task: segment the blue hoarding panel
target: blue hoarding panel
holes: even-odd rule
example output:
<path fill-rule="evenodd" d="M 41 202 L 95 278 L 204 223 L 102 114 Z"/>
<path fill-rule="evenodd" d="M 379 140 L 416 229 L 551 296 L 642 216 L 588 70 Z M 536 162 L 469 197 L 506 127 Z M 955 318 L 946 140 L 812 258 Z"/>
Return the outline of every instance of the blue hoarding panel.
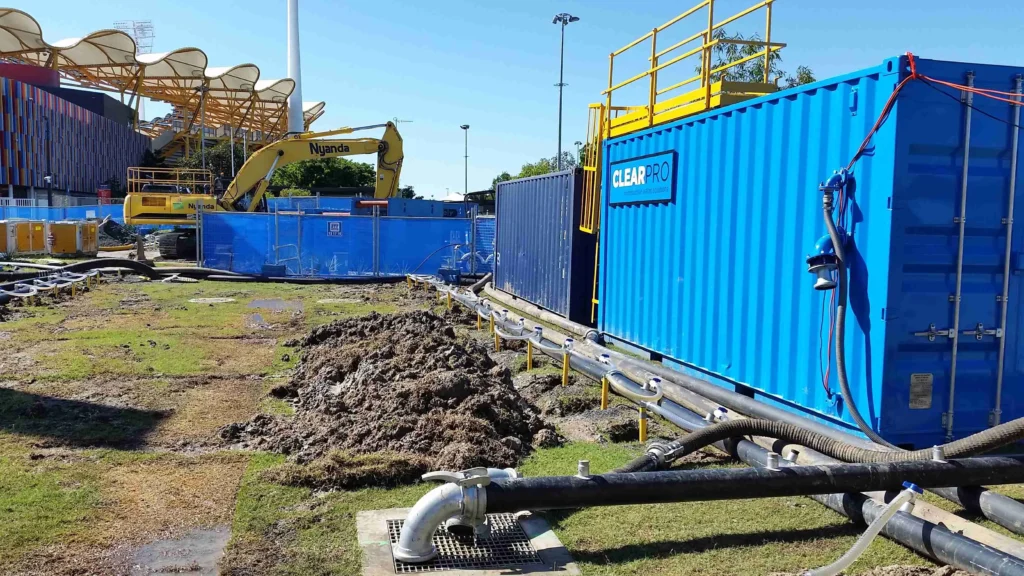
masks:
<path fill-rule="evenodd" d="M 620 160 L 610 164 L 611 183 L 609 189 L 609 203 L 613 205 L 646 202 L 658 202 L 671 201 L 674 197 L 676 165 L 676 153 L 673 149 L 658 153 L 644 155 L 634 158 Z"/>
<path fill-rule="evenodd" d="M 610 335 L 654 351 L 725 386 L 737 387 L 835 425 L 852 428 L 850 417 L 837 393 L 834 361 L 829 361 L 831 293 L 815 291 L 805 260 L 825 231 L 819 183 L 849 162 L 895 88 L 909 72 L 906 58 L 893 58 L 877 67 L 804 86 L 607 141 L 605 149 L 599 324 Z M 857 406 L 883 436 L 895 442 L 925 446 L 945 440 L 943 421 L 952 404 L 954 434 L 959 437 L 985 428 L 998 407 L 1003 421 L 1024 415 L 1024 353 L 1017 328 L 1022 322 L 1020 273 L 1021 229 L 1017 227 L 1006 251 L 1007 210 L 1013 154 L 1010 104 L 975 96 L 966 184 L 963 180 L 967 108 L 955 90 L 913 80 L 900 92 L 893 109 L 850 174 L 848 224 L 849 303 L 846 334 L 848 371 Z M 613 204 L 612 167 L 667 150 L 676 151 L 675 194 L 670 202 Z M 972 71 L 976 86 L 1010 92 L 1022 68 L 917 60 L 922 74 L 963 85 Z M 1004 263 L 1010 262 L 1006 360 L 1000 369 L 998 356 L 1000 319 Z M 961 297 L 955 301 L 961 195 L 967 189 Z M 932 324 L 938 330 L 951 329 L 959 306 L 959 339 L 923 337 Z M 994 402 L 999 371 L 1004 375 L 1001 407 Z M 1020 170 L 1016 189 L 1024 185 Z"/>
<path fill-rule="evenodd" d="M 481 216 L 476 218 L 476 236 L 475 240 L 476 246 L 475 261 L 475 267 L 470 271 L 480 274 L 493 273 L 494 269 L 496 219 L 492 216 Z"/>
<path fill-rule="evenodd" d="M 578 322 L 589 324 L 594 262 L 595 235 L 579 232 L 579 210 L 582 187 L 582 172 L 571 170 L 534 177 L 499 183 L 496 194 L 495 287 Z"/>
<path fill-rule="evenodd" d="M 443 266 L 455 266 L 468 273 L 472 220 L 461 218 L 399 218 L 293 212 L 253 213 L 220 212 L 204 213 L 199 224 L 203 266 L 247 274 L 296 276 L 322 278 L 371 278 L 412 273 L 435 274 Z"/>

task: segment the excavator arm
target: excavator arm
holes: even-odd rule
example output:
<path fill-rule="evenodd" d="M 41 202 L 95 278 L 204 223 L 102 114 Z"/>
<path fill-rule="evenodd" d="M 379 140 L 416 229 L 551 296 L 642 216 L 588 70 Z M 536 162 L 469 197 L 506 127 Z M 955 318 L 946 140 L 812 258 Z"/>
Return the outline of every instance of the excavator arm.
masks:
<path fill-rule="evenodd" d="M 241 168 L 218 201 L 221 208 L 228 211 L 244 211 L 253 212 L 259 209 L 274 172 L 285 165 L 304 160 L 377 153 L 377 177 L 375 185 L 375 198 L 387 198 L 396 196 L 404 156 L 402 139 L 393 122 L 386 124 L 313 133 L 305 133 L 283 139 L 266 146 L 253 154 Z M 383 127 L 385 131 L 381 139 L 368 138 L 358 139 L 329 139 L 332 136 Z"/>

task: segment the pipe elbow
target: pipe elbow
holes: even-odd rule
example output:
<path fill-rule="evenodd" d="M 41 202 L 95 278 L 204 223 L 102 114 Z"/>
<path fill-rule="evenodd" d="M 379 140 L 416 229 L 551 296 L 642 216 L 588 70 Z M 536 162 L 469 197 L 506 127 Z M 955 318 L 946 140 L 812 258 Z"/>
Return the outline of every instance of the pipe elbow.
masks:
<path fill-rule="evenodd" d="M 432 537 L 437 528 L 448 519 L 461 514 L 464 508 L 463 489 L 456 484 L 448 483 L 433 489 L 420 499 L 410 512 L 401 530 L 398 544 L 393 547 L 394 558 L 403 562 L 416 563 L 425 562 L 432 559 L 438 554 L 432 542 Z"/>

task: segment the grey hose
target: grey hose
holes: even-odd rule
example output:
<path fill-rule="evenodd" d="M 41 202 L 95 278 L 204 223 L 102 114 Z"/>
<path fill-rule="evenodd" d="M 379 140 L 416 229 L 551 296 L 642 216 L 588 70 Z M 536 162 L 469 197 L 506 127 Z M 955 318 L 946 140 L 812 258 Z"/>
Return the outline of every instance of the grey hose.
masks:
<path fill-rule="evenodd" d="M 836 358 L 837 376 L 842 394 L 851 417 L 862 432 L 869 438 L 879 444 L 892 448 L 898 448 L 876 433 L 860 414 L 850 390 L 846 368 L 845 347 L 845 325 L 847 293 L 848 293 L 846 259 L 842 240 L 832 217 L 833 209 L 833 193 L 831 189 L 825 189 L 823 199 L 823 213 L 826 226 L 833 245 L 838 264 L 838 287 L 836 315 Z"/>
<path fill-rule="evenodd" d="M 932 448 L 914 451 L 878 451 L 861 448 L 830 438 L 788 423 L 756 419 L 737 419 L 724 422 L 693 432 L 670 444 L 669 448 L 673 460 L 719 441 L 751 435 L 775 438 L 788 443 L 798 444 L 842 461 L 863 463 L 932 460 L 934 452 Z M 1005 445 L 1024 439 L 1024 418 L 1020 418 L 941 446 L 944 458 L 962 458 L 990 451 Z"/>
<path fill-rule="evenodd" d="M 491 281 L 493 275 L 492 273 L 488 273 L 478 281 L 473 284 L 469 287 L 470 291 L 474 294 L 479 294 L 479 292 L 483 290 L 487 283 Z"/>

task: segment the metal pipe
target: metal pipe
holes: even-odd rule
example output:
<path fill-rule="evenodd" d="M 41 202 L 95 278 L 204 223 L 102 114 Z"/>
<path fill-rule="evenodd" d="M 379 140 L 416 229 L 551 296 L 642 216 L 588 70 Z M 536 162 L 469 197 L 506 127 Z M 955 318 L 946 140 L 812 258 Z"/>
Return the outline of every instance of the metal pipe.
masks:
<path fill-rule="evenodd" d="M 586 479 L 570 476 L 542 477 L 495 481 L 484 488 L 487 513 L 566 509 L 583 507 L 762 498 L 900 489 L 905 480 L 923 487 L 932 487 L 983 484 L 1009 484 L 1024 481 L 1024 466 L 1020 457 L 983 457 L 945 461 L 925 461 L 785 467 L 778 470 L 756 469 L 702 469 L 596 475 Z"/>
<path fill-rule="evenodd" d="M 618 367 L 642 373 L 645 378 L 650 374 L 662 378 L 661 387 L 665 395 L 660 404 L 648 404 L 649 409 L 683 428 L 677 414 L 694 408 L 706 413 L 712 410 L 705 399 L 749 416 L 787 422 L 848 444 L 865 448 L 883 449 L 863 439 L 715 385 L 660 365 L 644 362 L 584 339 L 583 344 L 593 348 L 613 359 Z M 979 486 L 965 486 L 957 488 L 932 488 L 931 491 L 1018 534 L 1024 533 L 1024 505 L 1017 501 Z M 572 367 L 599 380 L 603 364 L 595 362 L 591 364 L 583 362 L 580 355 L 574 354 L 570 360 Z M 477 307 L 477 302 L 456 294 L 455 299 L 472 308 Z M 545 330 L 547 338 L 565 338 L 550 330 Z M 556 360 L 561 360 L 560 356 L 542 348 L 540 349 Z M 675 412 L 672 418 L 665 414 L 666 405 L 669 413 Z M 814 451 L 803 449 L 801 454 L 810 454 Z M 519 300 L 510 305 L 521 307 Z"/>
<path fill-rule="evenodd" d="M 1002 287 L 1000 303 L 1000 333 L 996 335 L 999 341 L 995 403 L 990 420 L 990 425 L 999 425 L 1001 416 L 1001 400 L 1004 377 L 1005 352 L 1007 324 L 1010 268 L 1011 262 L 1013 225 L 1018 156 L 1019 127 L 1011 130 L 1012 136 L 1010 174 L 1007 214 L 1005 221 L 1006 227 L 1006 237 Z M 1020 104 L 1013 105 L 1013 125 L 1020 126 Z M 1015 90 L 1019 102 L 1022 89 L 1022 75 L 1017 75 L 1015 81 Z"/>
<path fill-rule="evenodd" d="M 463 513 L 463 488 L 453 483 L 448 483 L 435 488 L 419 499 L 408 515 L 402 528 L 398 544 L 393 547 L 393 554 L 396 559 L 403 562 L 425 562 L 435 557 L 438 553 L 432 542 L 432 537 L 437 527 L 447 520 Z"/>
<path fill-rule="evenodd" d="M 958 346 L 959 340 L 960 304 L 962 290 L 962 283 L 966 213 L 966 206 L 968 194 L 968 171 L 970 152 L 970 138 L 973 103 L 973 92 L 965 89 L 963 98 L 966 104 L 965 109 L 965 124 L 964 149 L 960 203 L 958 247 L 956 266 L 956 282 L 955 286 L 953 324 L 951 330 L 952 342 L 951 366 L 950 370 L 949 385 L 948 411 L 944 416 L 946 432 L 946 442 L 951 441 L 953 437 L 953 423 L 955 408 L 955 392 Z M 974 72 L 967 72 L 967 88 L 974 88 Z"/>

